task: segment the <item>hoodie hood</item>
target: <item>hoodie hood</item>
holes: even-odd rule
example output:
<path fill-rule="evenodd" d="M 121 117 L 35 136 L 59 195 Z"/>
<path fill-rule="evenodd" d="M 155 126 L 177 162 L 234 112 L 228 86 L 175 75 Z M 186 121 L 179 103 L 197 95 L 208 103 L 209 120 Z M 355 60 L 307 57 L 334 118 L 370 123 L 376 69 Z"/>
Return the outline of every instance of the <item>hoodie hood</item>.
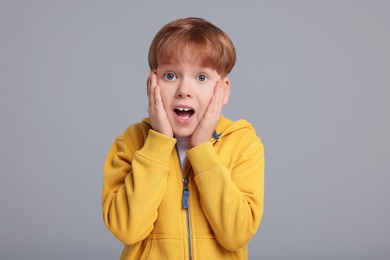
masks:
<path fill-rule="evenodd" d="M 218 123 L 210 140 L 213 142 L 218 141 L 219 141 L 230 134 L 242 129 L 248 128 L 254 131 L 254 129 L 252 125 L 247 121 L 243 119 L 234 122 L 227 118 L 221 115 Z M 152 128 L 150 119 L 149 118 L 145 118 L 141 121 L 146 124 L 151 128 Z"/>
<path fill-rule="evenodd" d="M 218 141 L 222 139 L 230 134 L 235 132 L 246 128 L 254 131 L 254 129 L 252 125 L 247 121 L 243 119 L 234 122 L 229 119 L 228 119 L 223 116 L 221 116 L 213 135 L 211 140 Z"/>

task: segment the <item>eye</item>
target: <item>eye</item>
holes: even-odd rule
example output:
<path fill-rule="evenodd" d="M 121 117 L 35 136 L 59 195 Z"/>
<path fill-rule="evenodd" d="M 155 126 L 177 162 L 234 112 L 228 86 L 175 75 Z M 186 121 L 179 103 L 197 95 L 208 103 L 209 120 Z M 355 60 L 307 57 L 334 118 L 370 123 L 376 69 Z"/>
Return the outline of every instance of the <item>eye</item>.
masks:
<path fill-rule="evenodd" d="M 200 81 L 206 81 L 208 79 L 206 75 L 200 74 L 202 75 L 197 76 L 197 79 Z"/>
<path fill-rule="evenodd" d="M 176 79 L 176 75 L 174 73 L 170 72 L 169 72 L 167 73 L 166 73 L 163 75 L 165 79 L 172 81 L 170 80 L 175 80 Z"/>

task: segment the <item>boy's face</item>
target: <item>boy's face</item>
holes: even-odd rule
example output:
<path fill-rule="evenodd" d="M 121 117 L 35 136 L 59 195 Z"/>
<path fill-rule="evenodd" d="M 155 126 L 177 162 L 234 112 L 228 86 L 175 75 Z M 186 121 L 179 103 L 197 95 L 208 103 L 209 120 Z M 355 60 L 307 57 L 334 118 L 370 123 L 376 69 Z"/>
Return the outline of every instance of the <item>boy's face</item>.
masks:
<path fill-rule="evenodd" d="M 202 118 L 207 108 L 214 93 L 214 88 L 218 80 L 221 80 L 221 83 L 225 89 L 223 100 L 223 104 L 227 103 L 230 92 L 230 83 L 227 77 L 223 78 L 213 69 L 201 66 L 193 62 L 183 61 L 185 62 L 162 65 L 157 68 L 157 83 L 160 88 L 162 102 L 172 129 L 175 136 L 187 137 L 192 135 Z"/>

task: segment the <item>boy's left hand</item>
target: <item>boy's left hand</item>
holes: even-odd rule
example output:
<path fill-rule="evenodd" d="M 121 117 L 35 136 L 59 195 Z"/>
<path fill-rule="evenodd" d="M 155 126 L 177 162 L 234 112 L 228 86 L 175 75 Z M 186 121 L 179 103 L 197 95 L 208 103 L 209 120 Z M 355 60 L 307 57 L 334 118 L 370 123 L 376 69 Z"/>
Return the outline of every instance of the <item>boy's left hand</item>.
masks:
<path fill-rule="evenodd" d="M 191 137 L 191 146 L 194 147 L 202 143 L 210 141 L 210 139 L 214 131 L 219 120 L 222 109 L 224 105 L 224 100 L 226 89 L 223 85 L 222 80 L 218 80 L 214 87 L 214 92 L 209 104 L 203 116 L 194 132 Z"/>

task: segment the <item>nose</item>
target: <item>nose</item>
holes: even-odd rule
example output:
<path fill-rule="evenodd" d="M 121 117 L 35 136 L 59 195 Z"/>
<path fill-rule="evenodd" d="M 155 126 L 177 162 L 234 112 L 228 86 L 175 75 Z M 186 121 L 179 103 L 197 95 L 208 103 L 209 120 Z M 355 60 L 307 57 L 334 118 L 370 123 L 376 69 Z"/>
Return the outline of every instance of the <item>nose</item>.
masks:
<path fill-rule="evenodd" d="M 187 81 L 189 80 L 184 80 L 184 79 L 180 81 L 176 92 L 176 97 L 181 98 L 192 97 L 190 82 Z"/>

